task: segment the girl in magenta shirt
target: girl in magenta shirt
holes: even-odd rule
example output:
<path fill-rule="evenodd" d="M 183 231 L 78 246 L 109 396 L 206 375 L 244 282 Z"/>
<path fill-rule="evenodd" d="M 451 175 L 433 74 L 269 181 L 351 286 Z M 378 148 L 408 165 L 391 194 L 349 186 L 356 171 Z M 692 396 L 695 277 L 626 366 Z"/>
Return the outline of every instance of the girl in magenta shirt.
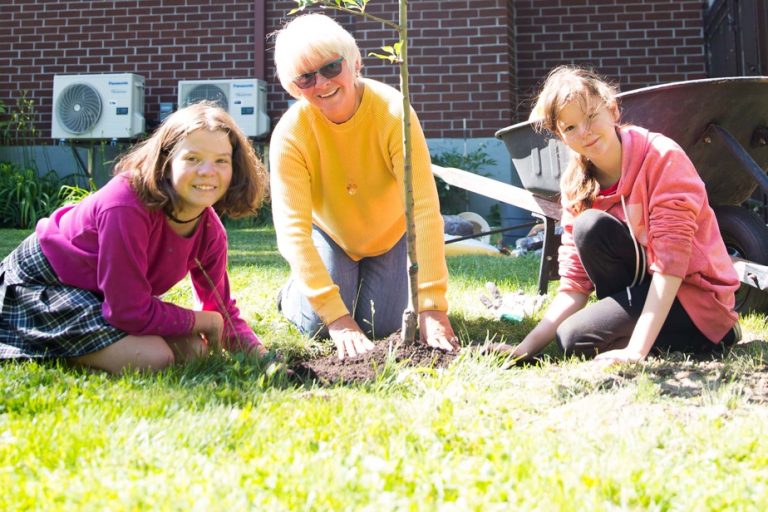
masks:
<path fill-rule="evenodd" d="M 35 232 L 2 261 L 0 289 L 0 357 L 64 357 L 74 363 L 116 372 L 129 368 L 154 370 L 207 353 L 211 346 L 264 352 L 261 341 L 241 317 L 230 292 L 227 274 L 227 236 L 217 212 L 235 218 L 254 213 L 264 197 L 267 176 L 249 141 L 229 115 L 221 109 L 204 103 L 184 108 L 170 116 L 151 137 L 118 161 L 114 179 L 76 205 L 66 205 L 38 223 Z M 160 297 L 189 273 L 200 309 L 191 310 L 163 301 Z"/>

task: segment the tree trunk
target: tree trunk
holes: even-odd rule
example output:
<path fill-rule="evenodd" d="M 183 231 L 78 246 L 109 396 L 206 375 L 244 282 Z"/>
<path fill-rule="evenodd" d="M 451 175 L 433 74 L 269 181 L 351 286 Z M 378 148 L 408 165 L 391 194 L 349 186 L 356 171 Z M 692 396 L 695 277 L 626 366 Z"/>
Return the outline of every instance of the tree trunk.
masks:
<path fill-rule="evenodd" d="M 402 333 L 402 340 L 409 345 L 415 343 L 416 330 L 418 322 L 418 263 L 416 249 L 416 238 L 414 216 L 414 206 L 412 180 L 412 158 L 409 89 L 407 61 L 407 0 L 399 0 L 399 26 L 398 33 L 401 44 L 400 53 L 400 88 L 403 98 L 403 118 L 402 122 L 404 163 L 404 193 L 406 220 L 406 236 L 408 259 L 409 296 L 408 306 L 403 314 Z"/>

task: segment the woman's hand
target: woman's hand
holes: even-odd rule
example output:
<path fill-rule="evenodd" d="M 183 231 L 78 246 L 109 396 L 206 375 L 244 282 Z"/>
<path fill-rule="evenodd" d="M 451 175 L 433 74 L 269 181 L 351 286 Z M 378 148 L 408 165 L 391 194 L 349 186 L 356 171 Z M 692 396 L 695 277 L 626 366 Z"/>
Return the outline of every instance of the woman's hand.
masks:
<path fill-rule="evenodd" d="M 337 348 L 338 357 L 341 361 L 347 356 L 351 357 L 363 354 L 373 349 L 374 345 L 367 337 L 350 315 L 345 315 L 327 325 L 329 333 Z"/>
<path fill-rule="evenodd" d="M 221 346 L 224 327 L 224 320 L 221 314 L 215 311 L 195 311 L 195 322 L 193 328 L 193 333 L 202 337 L 207 342 L 210 347 L 217 347 Z"/>
<path fill-rule="evenodd" d="M 453 330 L 447 315 L 444 311 L 430 310 L 432 311 L 420 311 L 419 318 L 420 335 L 421 341 L 431 347 L 451 351 L 460 349 L 458 339 Z"/>

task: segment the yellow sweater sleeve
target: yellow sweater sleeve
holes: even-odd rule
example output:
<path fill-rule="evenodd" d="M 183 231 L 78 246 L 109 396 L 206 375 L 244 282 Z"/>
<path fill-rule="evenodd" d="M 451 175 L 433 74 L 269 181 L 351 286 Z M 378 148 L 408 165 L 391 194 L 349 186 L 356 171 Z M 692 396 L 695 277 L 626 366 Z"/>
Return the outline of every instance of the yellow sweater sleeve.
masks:
<path fill-rule="evenodd" d="M 349 312 L 341 300 L 338 288 L 332 281 L 311 240 L 312 224 L 330 236 L 353 260 L 380 255 L 390 250 L 405 233 L 402 132 L 400 113 L 402 109 L 400 92 L 376 81 L 365 80 L 365 91 L 359 109 L 350 120 L 341 124 L 333 124 L 307 102 L 299 101 L 284 115 L 274 130 L 269 150 L 273 217 L 280 251 L 316 313 L 328 324 Z M 421 310 L 446 310 L 447 269 L 444 256 L 443 224 L 426 141 L 416 115 L 412 112 L 413 181 L 419 275 L 419 301 Z"/>

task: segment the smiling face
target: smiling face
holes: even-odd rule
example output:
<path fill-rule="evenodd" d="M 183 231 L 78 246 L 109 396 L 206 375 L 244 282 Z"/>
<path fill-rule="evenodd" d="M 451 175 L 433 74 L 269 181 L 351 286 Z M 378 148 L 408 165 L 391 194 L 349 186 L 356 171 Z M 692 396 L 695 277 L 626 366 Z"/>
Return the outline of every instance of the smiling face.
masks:
<path fill-rule="evenodd" d="M 615 104 L 609 105 L 597 98 L 587 102 L 574 97 L 559 112 L 556 123 L 558 134 L 565 143 L 573 150 L 596 163 L 615 152 L 620 146 L 620 141 L 615 129 L 618 119 L 618 110 Z"/>
<path fill-rule="evenodd" d="M 211 131 L 204 129 L 198 129 L 189 133 L 179 145 L 171 161 L 171 182 L 181 201 L 174 215 L 177 219 L 184 220 L 196 217 L 207 207 L 216 204 L 225 194 L 232 179 L 232 147 L 227 133 L 223 131 Z"/>
<path fill-rule="evenodd" d="M 344 60 L 341 66 L 341 72 L 335 77 L 327 78 L 320 73 L 315 74 L 316 81 L 314 85 L 305 89 L 299 89 L 300 96 L 320 110 L 326 118 L 335 123 L 342 123 L 348 121 L 355 113 L 359 105 L 359 101 L 362 96 L 362 85 L 356 78 L 359 68 L 359 63 L 355 64 L 356 69 L 352 69 L 348 61 Z M 299 74 L 311 73 L 341 57 L 337 55 L 331 59 L 325 60 L 309 59 L 307 69 L 301 70 Z"/>

